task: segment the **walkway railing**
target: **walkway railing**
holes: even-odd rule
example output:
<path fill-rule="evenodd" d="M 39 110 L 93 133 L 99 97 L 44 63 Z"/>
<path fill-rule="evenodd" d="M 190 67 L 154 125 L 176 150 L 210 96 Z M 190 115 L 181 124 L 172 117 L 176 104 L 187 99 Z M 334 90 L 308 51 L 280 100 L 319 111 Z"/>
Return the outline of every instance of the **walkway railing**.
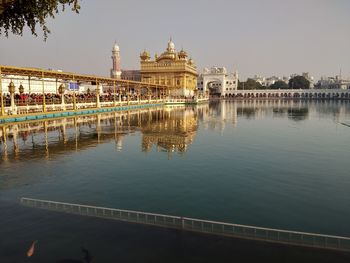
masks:
<path fill-rule="evenodd" d="M 21 198 L 21 203 L 27 206 L 57 211 L 88 216 L 105 218 L 150 225 L 186 230 L 190 231 L 207 233 L 228 236 L 265 241 L 310 247 L 350 251 L 350 238 L 345 237 L 310 233 L 275 229 L 235 224 L 196 219 L 190 218 L 150 213 L 126 210 L 109 208 L 59 202 L 27 198 Z"/>
<path fill-rule="evenodd" d="M 15 114 L 13 113 L 8 101 L 6 101 L 4 109 L 5 115 L 6 117 L 25 115 L 35 113 L 43 113 L 43 106 L 40 101 L 36 101 L 32 103 L 28 103 L 26 104 L 16 101 Z M 99 108 L 112 107 L 117 107 L 131 105 L 137 105 L 141 104 L 142 105 L 158 103 L 164 103 L 164 100 L 160 99 L 154 99 L 150 100 L 141 100 L 119 101 L 115 102 L 113 101 L 99 101 Z M 45 107 L 47 112 L 59 112 L 67 110 L 74 110 L 74 103 L 70 102 L 63 104 L 56 100 L 47 99 Z M 77 102 L 75 105 L 76 110 L 85 109 L 91 109 L 96 108 L 96 101 Z"/>

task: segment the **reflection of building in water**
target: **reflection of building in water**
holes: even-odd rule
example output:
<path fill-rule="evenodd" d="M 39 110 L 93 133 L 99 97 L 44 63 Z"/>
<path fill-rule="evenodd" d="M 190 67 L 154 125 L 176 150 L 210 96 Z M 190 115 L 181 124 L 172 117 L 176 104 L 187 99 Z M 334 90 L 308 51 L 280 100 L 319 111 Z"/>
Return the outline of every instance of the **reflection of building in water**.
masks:
<path fill-rule="evenodd" d="M 133 112 L 129 114 L 129 120 L 121 113 L 115 113 L 83 116 L 34 122 L 18 123 L 11 125 L 2 126 L 0 134 L 0 151 L 3 161 L 6 156 L 13 157 L 20 155 L 27 159 L 53 156 L 73 151 L 83 150 L 101 143 L 107 142 L 114 139 L 118 151 L 122 149 L 123 138 L 126 134 L 136 130 L 137 119 L 137 112 Z"/>
<path fill-rule="evenodd" d="M 210 102 L 209 109 L 207 110 L 207 114 L 204 115 L 203 121 L 203 125 L 205 129 L 208 129 L 213 131 L 217 130 L 218 131 L 223 132 L 228 122 L 229 123 L 230 123 L 234 126 L 236 126 L 237 120 L 237 115 L 236 102 L 234 101 L 223 101 L 215 100 Z"/>
<path fill-rule="evenodd" d="M 149 109 L 141 109 L 124 112 L 118 112 L 49 120 L 41 121 L 23 122 L 10 125 L 6 125 L 0 126 L 0 160 L 4 161 L 13 159 L 52 158 L 58 155 L 66 154 L 71 151 L 78 151 L 93 147 L 101 143 L 109 142 L 114 140 L 117 151 L 122 151 L 124 138 L 126 135 L 140 131 L 144 132 L 142 146 L 143 150 L 150 149 L 152 143 L 170 152 L 175 151 L 182 152 L 186 151 L 187 147 L 192 141 L 197 128 L 197 116 L 195 110 L 182 107 L 181 109 L 165 109 L 161 108 Z"/>
<path fill-rule="evenodd" d="M 141 127 L 142 135 L 142 151 L 149 152 L 154 144 L 159 150 L 161 148 L 169 153 L 174 152 L 182 153 L 186 151 L 189 144 L 191 144 L 195 136 L 197 129 L 197 114 L 194 108 L 183 108 L 174 110 L 170 109 L 162 111 L 157 117 L 157 119 L 151 123 L 146 123 Z"/>
<path fill-rule="evenodd" d="M 287 118 L 294 121 L 300 121 L 315 117 L 309 112 L 316 112 L 318 115 L 323 114 L 328 115 L 333 114 L 335 119 L 339 122 L 348 118 L 350 110 L 350 101 L 331 101 L 333 100 L 323 101 L 291 100 L 261 100 L 255 99 L 253 100 L 225 101 L 216 100 L 210 101 L 209 108 L 203 111 L 198 111 L 199 117 L 202 123 L 204 129 L 208 129 L 214 131 L 218 131 L 222 133 L 227 127 L 236 127 L 238 124 L 238 118 L 241 118 L 259 120 L 269 117 Z"/>

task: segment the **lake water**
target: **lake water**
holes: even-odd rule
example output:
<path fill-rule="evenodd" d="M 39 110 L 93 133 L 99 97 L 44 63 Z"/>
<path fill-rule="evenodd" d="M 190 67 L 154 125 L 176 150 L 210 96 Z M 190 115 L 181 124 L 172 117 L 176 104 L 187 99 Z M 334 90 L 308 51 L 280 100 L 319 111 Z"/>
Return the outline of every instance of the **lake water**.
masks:
<path fill-rule="evenodd" d="M 43 122 L 21 123 L 0 127 L 1 142 L 0 147 L 0 202 L 5 208 L 15 205 L 20 197 L 36 198 L 190 217 L 243 224 L 346 236 L 350 236 L 350 165 L 350 101 L 249 100 L 245 101 L 214 101 L 209 104 L 187 107 L 164 107 L 63 119 L 50 120 Z M 42 225 L 48 225 L 50 221 L 45 219 Z M 14 215 L 8 212 L 8 221 Z"/>

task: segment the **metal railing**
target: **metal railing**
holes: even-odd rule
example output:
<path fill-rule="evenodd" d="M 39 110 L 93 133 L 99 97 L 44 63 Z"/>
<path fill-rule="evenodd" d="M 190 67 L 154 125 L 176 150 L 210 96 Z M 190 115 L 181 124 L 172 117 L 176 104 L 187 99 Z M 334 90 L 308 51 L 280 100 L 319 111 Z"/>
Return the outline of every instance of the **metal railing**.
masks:
<path fill-rule="evenodd" d="M 59 202 L 27 198 L 21 198 L 21 204 L 32 207 L 88 216 L 105 218 L 150 225 L 186 230 L 190 231 L 208 233 L 227 236 L 250 239 L 294 245 L 339 250 L 350 251 L 350 238 L 346 237 L 285 230 L 267 228 L 244 225 L 227 223 L 205 220 L 182 217 L 135 211 L 109 208 Z"/>

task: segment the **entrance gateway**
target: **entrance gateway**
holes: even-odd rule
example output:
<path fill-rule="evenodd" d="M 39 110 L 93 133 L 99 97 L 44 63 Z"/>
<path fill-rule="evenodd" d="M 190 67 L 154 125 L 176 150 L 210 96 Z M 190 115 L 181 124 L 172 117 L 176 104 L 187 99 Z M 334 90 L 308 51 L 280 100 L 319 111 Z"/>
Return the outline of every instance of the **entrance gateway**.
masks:
<path fill-rule="evenodd" d="M 198 90 L 204 94 L 214 95 L 224 97 L 233 96 L 238 86 L 238 74 L 237 70 L 232 73 L 227 73 L 226 67 L 213 67 L 209 69 L 208 68 L 204 68 L 203 72 L 199 75 L 198 80 Z"/>

